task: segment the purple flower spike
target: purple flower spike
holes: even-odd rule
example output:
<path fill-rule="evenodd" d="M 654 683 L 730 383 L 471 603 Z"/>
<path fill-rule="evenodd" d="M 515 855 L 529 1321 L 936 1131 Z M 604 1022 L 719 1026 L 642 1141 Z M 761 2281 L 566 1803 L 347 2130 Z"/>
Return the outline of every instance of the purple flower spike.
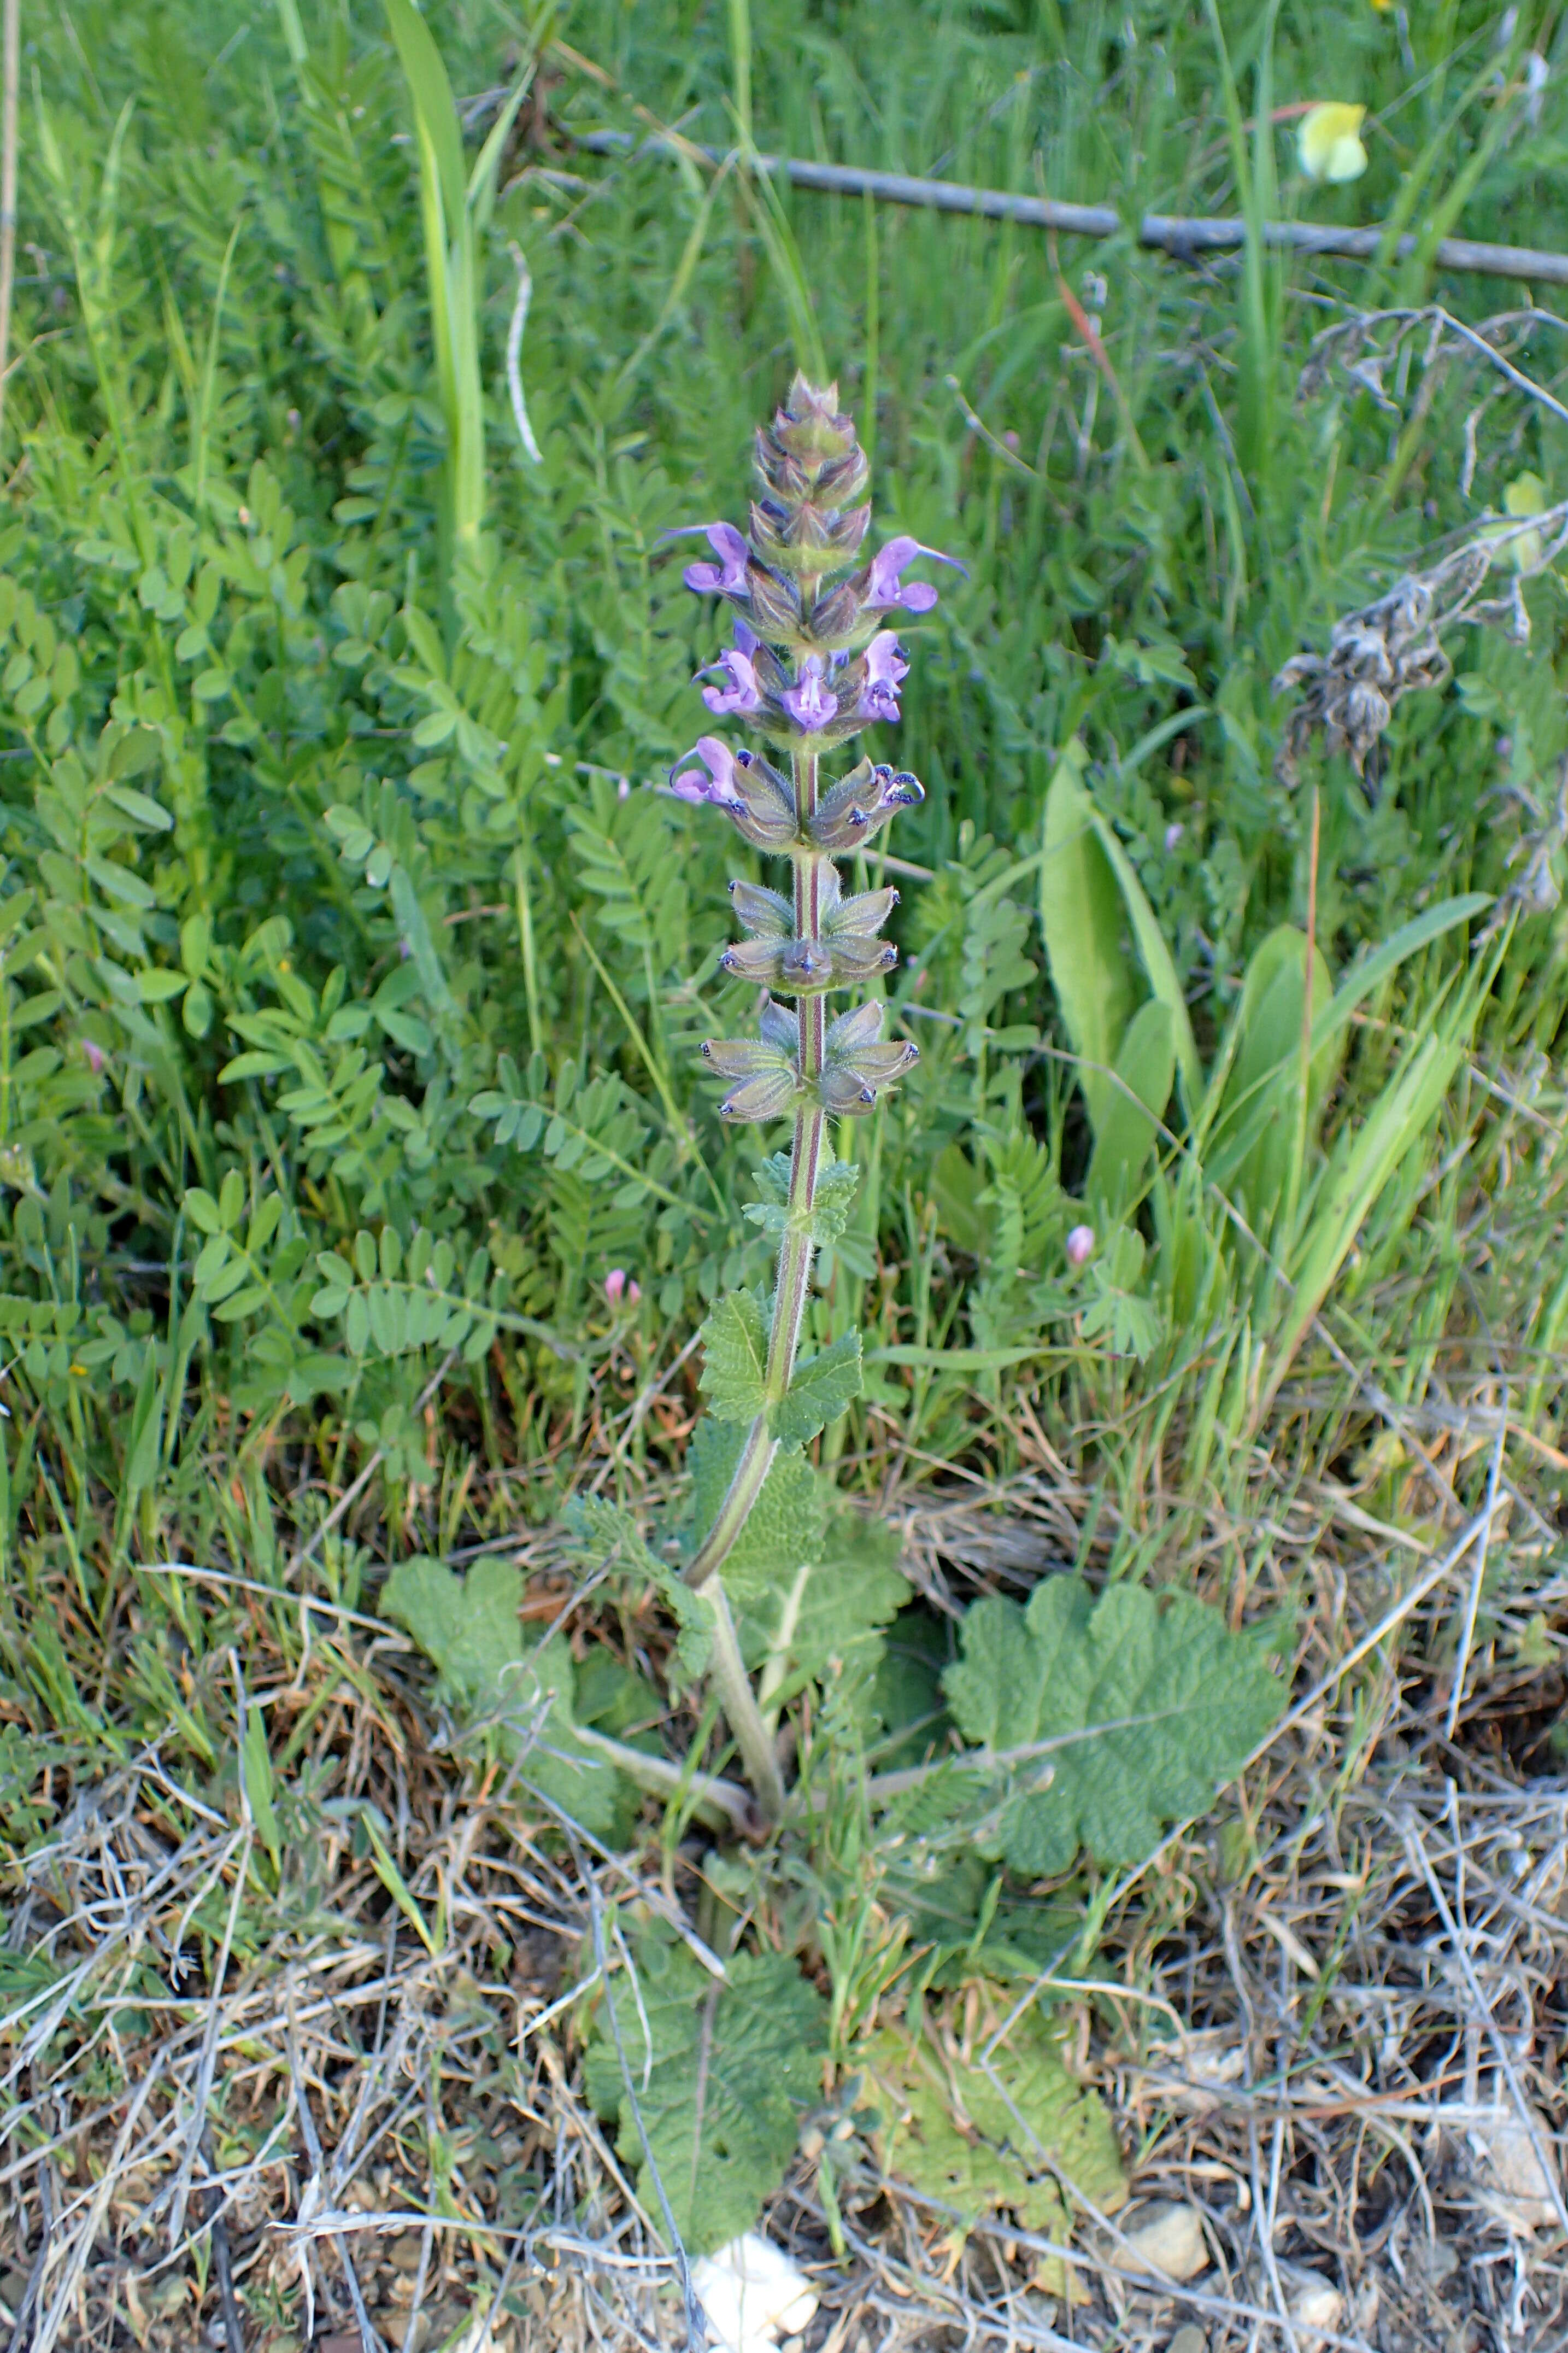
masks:
<path fill-rule="evenodd" d="M 721 522 L 709 526 L 701 526 L 711 548 L 721 560 L 720 565 L 699 563 L 689 566 L 684 575 L 685 585 L 696 593 L 731 595 L 745 591 L 749 554 L 746 539 L 732 525 Z"/>
<path fill-rule="evenodd" d="M 865 721 L 899 722 L 900 713 L 897 690 L 910 668 L 894 632 L 883 630 L 871 640 L 865 656 L 866 673 L 857 716 Z"/>
<path fill-rule="evenodd" d="M 728 682 L 721 686 L 707 686 L 702 689 L 702 698 L 710 711 L 719 715 L 730 713 L 753 714 L 763 707 L 763 698 L 750 653 L 757 641 L 748 629 L 744 636 L 751 640 L 751 648 L 740 644 L 723 653 L 709 670 L 698 673 L 699 677 L 721 674 Z"/>
<path fill-rule="evenodd" d="M 694 804 L 708 804 L 731 810 L 742 806 L 734 783 L 735 759 L 728 747 L 719 739 L 704 736 L 694 746 L 694 755 L 704 763 L 710 774 L 705 776 L 696 768 L 670 775 L 669 788 L 674 796 Z"/>
<path fill-rule="evenodd" d="M 806 657 L 803 664 L 799 682 L 780 696 L 781 705 L 803 733 L 810 733 L 828 724 L 837 714 L 837 698 L 826 685 L 822 659 L 815 654 Z"/>
<path fill-rule="evenodd" d="M 898 536 L 879 551 L 869 565 L 863 608 L 870 612 L 898 607 L 915 614 L 930 611 L 938 602 L 938 591 L 927 582 L 914 582 L 905 587 L 900 585 L 900 572 L 918 556 L 927 556 L 963 572 L 964 566 L 953 559 L 907 536 Z"/>

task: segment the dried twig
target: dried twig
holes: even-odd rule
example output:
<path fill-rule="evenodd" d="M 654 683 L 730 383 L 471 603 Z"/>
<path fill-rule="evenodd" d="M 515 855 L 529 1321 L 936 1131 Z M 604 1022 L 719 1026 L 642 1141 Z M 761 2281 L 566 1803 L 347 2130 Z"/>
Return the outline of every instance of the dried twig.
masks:
<path fill-rule="evenodd" d="M 754 170 L 784 177 L 795 186 L 821 193 L 858 195 L 899 206 L 993 219 L 1101 240 L 1126 236 L 1129 227 L 1113 206 L 1085 205 L 805 159 L 753 154 L 747 159 Z M 1436 269 L 1568 286 L 1568 255 L 1446 237 L 1438 241 L 1430 258 Z M 1150 215 L 1142 216 L 1135 233 L 1137 244 L 1188 262 L 1245 248 L 1247 225 L 1238 218 Z M 1382 253 L 1386 233 L 1380 227 L 1334 227 L 1298 222 L 1265 221 L 1260 231 L 1266 247 L 1319 257 L 1373 260 Z M 716 165 L 726 161 L 725 151 L 657 133 L 637 142 L 632 133 L 592 130 L 574 136 L 578 148 L 601 154 L 701 155 Z M 1418 251 L 1419 239 L 1407 233 L 1398 238 L 1389 258 L 1405 259 Z"/>

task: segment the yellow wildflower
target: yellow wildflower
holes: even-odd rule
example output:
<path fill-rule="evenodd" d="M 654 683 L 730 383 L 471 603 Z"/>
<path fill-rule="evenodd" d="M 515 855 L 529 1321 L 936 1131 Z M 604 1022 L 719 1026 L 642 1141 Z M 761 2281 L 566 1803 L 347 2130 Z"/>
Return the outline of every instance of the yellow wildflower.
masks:
<path fill-rule="evenodd" d="M 1521 520 L 1542 513 L 1547 504 L 1544 486 L 1537 474 L 1526 470 L 1506 486 L 1503 495 L 1503 508 L 1510 519 Z M 1536 530 L 1518 533 L 1507 543 L 1507 552 L 1516 570 L 1527 574 L 1540 568 L 1544 552 L 1542 534 Z"/>
<path fill-rule="evenodd" d="M 1360 176 L 1367 166 L 1367 154 L 1359 133 L 1367 111 L 1363 105 L 1324 101 L 1311 107 L 1300 122 L 1298 143 L 1300 166 L 1309 178 L 1318 181 L 1346 182 Z"/>

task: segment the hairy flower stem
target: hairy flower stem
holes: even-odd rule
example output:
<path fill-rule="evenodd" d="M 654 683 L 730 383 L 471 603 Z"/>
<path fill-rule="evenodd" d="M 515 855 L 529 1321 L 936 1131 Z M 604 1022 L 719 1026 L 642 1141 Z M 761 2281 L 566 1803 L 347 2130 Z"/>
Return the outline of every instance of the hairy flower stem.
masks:
<path fill-rule="evenodd" d="M 760 1804 L 771 1821 L 779 1819 L 784 1794 L 774 1752 L 744 1668 L 719 1574 L 761 1493 L 778 1446 L 769 1429 L 772 1406 L 786 1395 L 793 1374 L 808 1292 L 813 1252 L 810 1222 L 823 1156 L 826 1113 L 816 1103 L 802 1105 L 795 1119 L 786 1223 L 779 1255 L 765 1380 L 766 1402 L 747 1433 L 728 1490 L 707 1535 L 686 1570 L 687 1580 L 715 1608 L 718 1624 L 712 1671 L 728 1722 L 740 1747 Z M 802 851 L 793 861 L 796 931 L 804 940 L 819 938 L 823 858 Z M 821 996 L 802 996 L 797 1001 L 800 1068 L 808 1082 L 821 1076 L 826 1011 Z M 803 823 L 817 807 L 818 763 L 816 755 L 795 754 L 793 765 L 797 814 Z"/>

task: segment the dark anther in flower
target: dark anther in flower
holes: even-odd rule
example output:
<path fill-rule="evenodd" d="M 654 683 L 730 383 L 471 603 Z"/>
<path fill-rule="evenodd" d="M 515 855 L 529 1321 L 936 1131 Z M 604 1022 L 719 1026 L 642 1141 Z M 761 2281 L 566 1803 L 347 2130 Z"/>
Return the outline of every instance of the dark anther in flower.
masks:
<path fill-rule="evenodd" d="M 669 774 L 668 787 L 673 796 L 693 803 L 716 806 L 733 813 L 744 807 L 735 787 L 736 757 L 721 740 L 707 735 L 698 741 L 693 752 L 710 773 L 706 776 L 695 768 L 675 773 L 680 763 Z"/>

